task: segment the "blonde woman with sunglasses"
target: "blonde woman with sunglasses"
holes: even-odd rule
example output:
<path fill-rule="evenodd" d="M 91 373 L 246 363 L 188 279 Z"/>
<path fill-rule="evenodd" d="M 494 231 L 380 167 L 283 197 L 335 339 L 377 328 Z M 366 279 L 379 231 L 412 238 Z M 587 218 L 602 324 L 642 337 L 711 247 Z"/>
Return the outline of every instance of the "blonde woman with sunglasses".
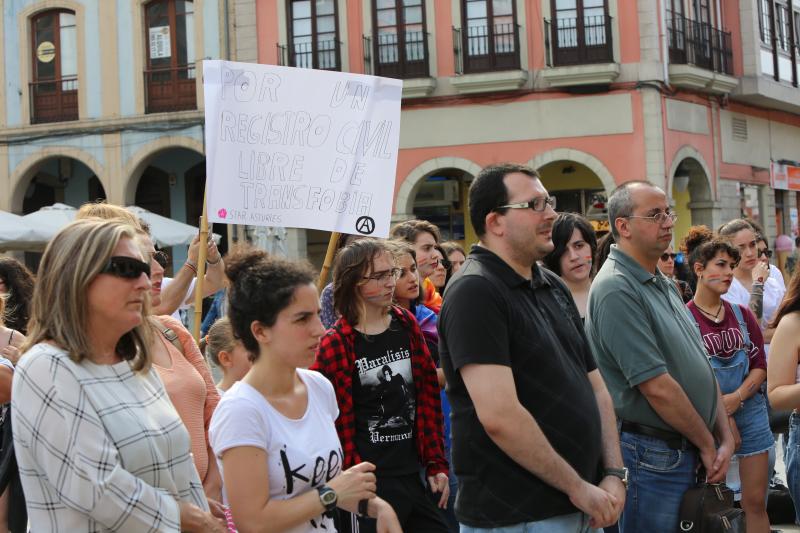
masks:
<path fill-rule="evenodd" d="M 151 329 L 145 326 L 149 303 L 150 265 L 143 260 L 134 228 L 118 220 L 90 220 L 75 221 L 56 235 L 45 250 L 38 273 L 25 352 L 14 372 L 12 407 L 14 441 L 32 532 L 62 531 L 198 531 L 225 532 L 223 522 L 211 515 L 191 454 L 189 435 L 172 405 L 157 372 L 152 368 Z"/>

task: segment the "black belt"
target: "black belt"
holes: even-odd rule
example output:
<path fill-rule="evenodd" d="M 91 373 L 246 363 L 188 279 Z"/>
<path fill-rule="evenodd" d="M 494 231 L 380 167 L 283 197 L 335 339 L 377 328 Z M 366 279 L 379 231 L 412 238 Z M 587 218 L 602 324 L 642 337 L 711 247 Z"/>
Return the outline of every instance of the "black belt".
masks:
<path fill-rule="evenodd" d="M 677 450 L 697 450 L 696 446 L 682 435 L 676 432 L 666 430 L 629 421 L 622 421 L 621 426 L 621 431 L 656 438 L 664 441 L 669 448 Z"/>

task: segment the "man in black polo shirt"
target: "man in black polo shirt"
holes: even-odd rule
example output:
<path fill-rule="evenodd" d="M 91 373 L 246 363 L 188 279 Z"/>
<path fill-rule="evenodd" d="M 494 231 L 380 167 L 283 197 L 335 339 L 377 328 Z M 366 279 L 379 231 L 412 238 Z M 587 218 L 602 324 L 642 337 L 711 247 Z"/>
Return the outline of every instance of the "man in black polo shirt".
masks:
<path fill-rule="evenodd" d="M 533 170 L 520 165 L 504 164 L 485 168 L 472 183 L 469 194 L 470 215 L 481 244 L 474 247 L 458 274 L 449 283 L 439 321 L 440 355 L 448 385 L 446 390 L 452 405 L 453 462 L 459 480 L 455 511 L 464 533 L 502 527 L 504 531 L 583 532 L 615 523 L 624 505 L 626 472 L 623 467 L 612 402 L 594 361 L 571 295 L 558 277 L 535 263 L 554 248 L 551 237 L 555 205 Z"/>

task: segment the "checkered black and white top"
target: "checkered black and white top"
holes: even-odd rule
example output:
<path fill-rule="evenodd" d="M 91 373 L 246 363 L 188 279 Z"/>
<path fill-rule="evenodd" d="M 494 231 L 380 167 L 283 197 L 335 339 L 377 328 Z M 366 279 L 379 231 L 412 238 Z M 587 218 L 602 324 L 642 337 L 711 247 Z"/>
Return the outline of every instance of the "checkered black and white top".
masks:
<path fill-rule="evenodd" d="M 12 393 L 12 418 L 15 448 L 32 531 L 41 532 L 69 531 L 74 532 L 180 532 L 178 500 L 188 501 L 207 511 L 208 505 L 190 451 L 189 435 L 172 405 L 156 372 L 134 373 L 127 362 L 110 365 L 98 365 L 85 360 L 79 364 L 72 361 L 64 351 L 45 342 L 35 346 L 22 357 L 15 370 Z"/>

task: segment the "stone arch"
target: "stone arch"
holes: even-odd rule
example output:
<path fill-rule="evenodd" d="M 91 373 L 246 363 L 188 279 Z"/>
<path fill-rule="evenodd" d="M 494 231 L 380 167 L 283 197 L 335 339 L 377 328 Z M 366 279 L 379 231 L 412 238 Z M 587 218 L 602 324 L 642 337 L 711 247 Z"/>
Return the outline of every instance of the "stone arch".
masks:
<path fill-rule="evenodd" d="M 10 183 L 11 199 L 9 207 L 11 211 L 21 213 L 24 196 L 31 179 L 45 161 L 61 156 L 79 161 L 91 170 L 101 183 L 108 196 L 111 189 L 111 185 L 106 177 L 104 167 L 94 157 L 83 151 L 72 147 L 46 147 L 29 156 L 16 166 L 10 177 Z"/>
<path fill-rule="evenodd" d="M 612 174 L 602 162 L 592 155 L 579 150 L 568 148 L 557 148 L 552 150 L 539 154 L 531 159 L 527 164 L 534 169 L 538 170 L 548 164 L 557 161 L 571 161 L 582 164 L 594 172 L 601 182 L 607 193 L 610 193 L 618 186 Z"/>
<path fill-rule="evenodd" d="M 179 137 L 165 137 L 159 138 L 149 143 L 143 147 L 127 160 L 123 169 L 124 182 L 123 189 L 123 201 L 125 205 L 130 205 L 134 203 L 138 183 L 142 173 L 157 154 L 166 150 L 180 148 L 191 150 L 201 155 L 205 156 L 203 141 L 189 137 L 181 136 Z"/>
<path fill-rule="evenodd" d="M 464 171 L 474 177 L 479 173 L 482 167 L 473 161 L 458 157 L 437 157 L 423 162 L 408 173 L 398 190 L 394 205 L 395 216 L 399 219 L 413 218 L 413 210 L 416 194 L 424 181 L 435 171 L 444 169 L 453 168 Z"/>
<path fill-rule="evenodd" d="M 704 184 L 698 183 L 694 180 L 690 181 L 690 188 L 692 191 L 693 201 L 712 201 L 714 197 L 713 193 L 714 189 L 711 179 L 712 174 L 704 158 L 694 147 L 687 145 L 683 145 L 676 153 L 672 161 L 667 178 L 667 191 L 671 190 L 675 174 L 680 164 L 689 159 L 693 159 L 702 170 L 705 180 Z"/>

